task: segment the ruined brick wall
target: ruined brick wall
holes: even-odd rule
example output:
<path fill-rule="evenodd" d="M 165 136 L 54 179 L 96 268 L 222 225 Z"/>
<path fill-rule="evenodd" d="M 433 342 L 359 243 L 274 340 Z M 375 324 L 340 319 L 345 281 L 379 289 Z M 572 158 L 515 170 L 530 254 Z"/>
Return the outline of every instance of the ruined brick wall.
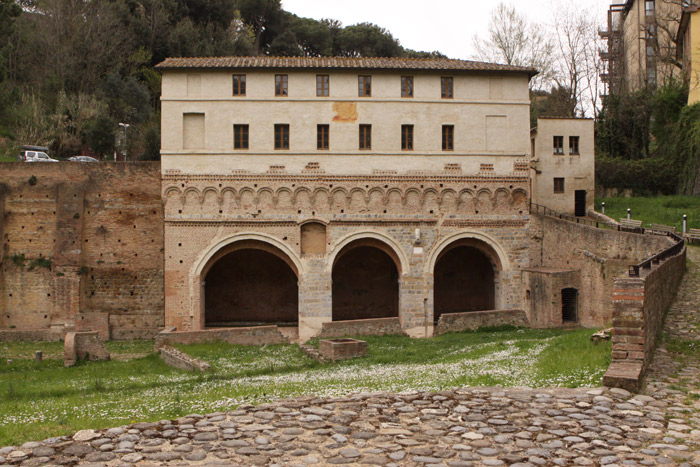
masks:
<path fill-rule="evenodd" d="M 489 327 L 506 325 L 528 327 L 528 318 L 523 310 L 489 310 L 487 311 L 481 311 L 458 313 L 445 313 L 440 316 L 435 332 L 437 335 L 452 332 L 459 332 L 467 330 L 475 330 L 481 327 Z"/>
<path fill-rule="evenodd" d="M 163 212 L 160 197 L 160 167 L 158 163 L 42 164 L 6 163 L 0 165 L 0 233 L 2 244 L 0 256 L 0 329 L 48 329 L 55 339 L 72 330 L 93 329 L 99 331 L 101 338 L 130 338 L 153 336 L 163 324 Z"/>
<path fill-rule="evenodd" d="M 530 303 L 526 305 L 529 315 L 539 312 L 540 316 L 531 316 L 533 324 L 544 327 L 561 325 L 561 298 L 556 296 L 564 286 L 579 289 L 578 306 L 578 324 L 585 326 L 602 326 L 611 323 L 613 310 L 612 299 L 613 279 L 626 271 L 628 265 L 637 263 L 669 246 L 671 242 L 667 237 L 637 234 L 608 229 L 601 229 L 545 216 L 533 215 L 530 224 L 530 268 L 540 269 L 539 273 L 526 273 L 524 277 L 526 284 L 525 294 L 530 293 Z M 536 284 L 542 282 L 542 275 L 561 274 L 568 271 L 576 274 L 569 274 L 569 282 L 551 278 L 546 285 L 550 290 L 543 295 L 549 303 L 538 302 L 534 295 Z"/>

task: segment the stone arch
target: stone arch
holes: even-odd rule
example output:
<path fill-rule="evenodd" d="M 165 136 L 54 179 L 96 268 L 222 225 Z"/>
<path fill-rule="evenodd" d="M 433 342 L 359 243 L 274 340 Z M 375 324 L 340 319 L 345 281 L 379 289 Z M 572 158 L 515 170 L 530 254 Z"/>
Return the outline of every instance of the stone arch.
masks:
<path fill-rule="evenodd" d="M 315 210 L 323 212 L 327 211 L 330 207 L 331 201 L 330 195 L 328 189 L 324 188 L 316 188 L 313 192 L 313 206 Z"/>
<path fill-rule="evenodd" d="M 348 208 L 354 212 L 364 212 L 367 208 L 367 198 L 366 194 L 364 190 L 360 188 L 353 188 L 349 193 L 349 204 Z"/>
<path fill-rule="evenodd" d="M 259 210 L 268 211 L 274 209 L 275 205 L 274 198 L 274 194 L 273 190 L 267 187 L 263 187 L 257 191 L 257 201 L 258 199 L 257 207 Z"/>
<path fill-rule="evenodd" d="M 433 285 L 432 304 L 434 321 L 443 313 L 460 312 L 495 309 L 501 304 L 500 287 L 503 272 L 510 269 L 510 264 L 503 250 L 495 240 L 479 232 L 461 232 L 439 241 L 432 250 L 426 263 L 426 275 L 432 277 Z"/>
<path fill-rule="evenodd" d="M 237 208 L 237 193 L 235 189 L 231 187 L 225 187 L 221 192 L 221 209 L 224 214 L 230 214 L 234 212 Z"/>
<path fill-rule="evenodd" d="M 294 191 L 294 204 L 297 209 L 301 209 L 310 210 L 312 207 L 312 194 L 309 188 L 301 187 Z"/>
<path fill-rule="evenodd" d="M 499 210 L 508 208 L 510 204 L 510 195 L 509 191 L 505 188 L 500 188 L 495 191 L 493 202 L 495 209 Z"/>
<path fill-rule="evenodd" d="M 453 213 L 457 211 L 458 197 L 457 192 L 452 189 L 446 189 L 441 192 L 440 199 L 440 210 L 449 213 Z"/>
<path fill-rule="evenodd" d="M 191 272 L 194 320 L 201 329 L 207 326 L 207 306 L 211 306 L 211 301 L 207 304 L 207 292 L 212 293 L 211 289 L 207 291 L 207 284 L 214 279 L 208 276 L 210 272 L 217 272 L 216 265 L 224 264 L 223 271 L 231 270 L 231 262 L 242 269 L 238 273 L 238 279 L 242 281 L 247 279 L 250 283 L 226 280 L 225 287 L 230 292 L 241 292 L 245 296 L 239 297 L 238 304 L 242 310 L 239 316 L 225 322 L 215 321 L 221 317 L 214 314 L 214 320 L 209 320 L 210 324 L 232 324 L 289 323 L 298 321 L 298 282 L 303 273 L 301 262 L 294 252 L 283 242 L 268 235 L 253 233 L 240 233 L 223 238 L 209 246 L 195 263 Z M 232 288 L 233 283 L 240 285 L 238 289 Z M 254 269 L 253 274 L 243 268 Z M 265 267 L 272 267 L 272 270 L 265 271 Z M 262 307 L 268 314 L 261 314 Z M 262 272 L 264 277 L 255 277 Z M 259 309 L 251 309 L 257 305 Z"/>
<path fill-rule="evenodd" d="M 511 203 L 513 207 L 517 210 L 524 210 L 527 206 L 527 192 L 523 189 L 518 188 L 512 191 L 511 196 Z"/>
<path fill-rule="evenodd" d="M 422 205 L 422 211 L 425 213 L 429 213 L 431 210 L 434 213 L 439 210 L 439 206 L 438 193 L 436 189 L 430 188 L 425 190 L 423 194 Z"/>
<path fill-rule="evenodd" d="M 294 208 L 294 196 L 291 190 L 287 188 L 280 188 L 276 193 L 276 205 L 277 209 L 285 210 L 290 210 Z"/>
<path fill-rule="evenodd" d="M 332 210 L 343 210 L 347 208 L 348 198 L 348 192 L 343 188 L 335 188 L 330 192 L 331 199 L 330 201 L 332 205 Z"/>
<path fill-rule="evenodd" d="M 395 261 L 400 275 L 407 273 L 410 267 L 410 263 L 409 258 L 397 242 L 389 236 L 379 231 L 371 231 L 367 230 L 349 234 L 343 237 L 337 242 L 328 256 L 327 270 L 328 274 L 332 272 L 333 265 L 341 252 L 347 246 L 358 241 L 371 242 L 372 245 L 383 250 Z"/>
<path fill-rule="evenodd" d="M 238 202 L 240 209 L 244 211 L 249 212 L 253 211 L 256 207 L 256 195 L 253 189 L 246 187 L 239 190 Z"/>
<path fill-rule="evenodd" d="M 204 213 L 211 214 L 217 214 L 220 206 L 218 190 L 212 187 L 206 187 L 202 192 L 202 208 Z"/>
<path fill-rule="evenodd" d="M 367 198 L 368 198 L 368 209 L 373 212 L 381 212 L 384 208 L 386 203 L 384 191 L 380 188 L 375 187 L 369 190 Z"/>

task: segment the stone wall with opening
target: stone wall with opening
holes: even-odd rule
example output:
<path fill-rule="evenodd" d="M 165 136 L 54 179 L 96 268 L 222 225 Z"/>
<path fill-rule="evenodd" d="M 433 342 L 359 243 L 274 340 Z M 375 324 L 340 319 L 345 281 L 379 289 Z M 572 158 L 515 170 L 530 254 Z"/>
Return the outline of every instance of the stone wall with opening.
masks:
<path fill-rule="evenodd" d="M 412 336 L 432 335 L 434 324 L 434 269 L 438 266 L 438 305 L 451 312 L 522 307 L 523 294 L 519 269 L 528 266 L 528 219 L 527 190 L 529 183 L 527 167 L 521 164 L 508 177 L 489 174 L 466 177 L 451 167 L 444 172 L 409 175 L 342 176 L 326 175 L 315 165 L 312 174 L 288 174 L 277 165 L 265 174 L 236 173 L 230 176 L 187 175 L 168 170 L 163 176 L 163 196 L 165 204 L 165 256 L 166 323 L 181 329 L 203 329 L 217 320 L 207 318 L 216 300 L 228 307 L 227 316 L 244 317 L 245 311 L 224 297 L 210 298 L 212 281 L 230 282 L 240 275 L 232 267 L 248 268 L 251 261 L 262 265 L 262 256 L 252 251 L 250 244 L 268 245 L 290 269 L 297 272 L 299 333 L 302 340 L 319 334 L 325 322 L 398 317 L 402 330 Z M 263 324 L 280 310 L 273 297 L 281 291 L 262 285 L 250 294 L 258 297 L 257 324 Z M 219 267 L 223 251 L 248 244 L 248 260 L 231 262 L 231 268 Z M 479 281 L 477 286 L 456 291 L 451 290 L 462 280 Z M 281 289 L 292 288 L 292 277 L 274 285 Z M 459 261 L 469 258 L 471 271 L 462 271 Z"/>

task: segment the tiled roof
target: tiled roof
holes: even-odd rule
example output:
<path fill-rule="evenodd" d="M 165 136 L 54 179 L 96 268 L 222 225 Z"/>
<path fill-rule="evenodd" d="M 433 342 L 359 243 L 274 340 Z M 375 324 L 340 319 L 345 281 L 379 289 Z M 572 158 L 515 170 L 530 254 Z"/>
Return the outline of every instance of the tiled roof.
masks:
<path fill-rule="evenodd" d="M 416 59 L 404 58 L 356 58 L 334 57 L 280 57 L 258 56 L 256 57 L 203 57 L 181 58 L 168 58 L 155 67 L 160 70 L 181 69 L 199 69 L 274 68 L 348 69 L 424 70 L 469 71 L 491 71 L 522 72 L 534 76 L 538 72 L 530 68 L 515 66 L 472 61 L 437 58 Z"/>

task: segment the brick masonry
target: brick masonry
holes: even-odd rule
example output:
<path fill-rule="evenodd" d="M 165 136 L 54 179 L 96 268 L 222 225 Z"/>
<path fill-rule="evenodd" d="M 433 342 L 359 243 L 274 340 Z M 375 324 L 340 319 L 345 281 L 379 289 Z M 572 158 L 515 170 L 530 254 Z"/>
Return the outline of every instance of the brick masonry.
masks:
<path fill-rule="evenodd" d="M 670 307 L 685 271 L 686 253 L 685 248 L 681 253 L 647 270 L 642 269 L 639 277 L 619 277 L 615 279 L 612 293 L 613 311 L 612 362 L 604 377 L 604 385 L 616 386 L 635 391 L 639 390 L 644 375 L 650 363 L 666 311 Z"/>
<path fill-rule="evenodd" d="M 196 331 L 176 331 L 175 328 L 167 328 L 159 333 L 156 337 L 154 350 L 157 351 L 164 346 L 171 346 L 174 344 L 191 344 L 207 342 L 223 341 L 236 345 L 262 345 L 287 343 L 287 340 L 279 330 L 277 326 L 257 326 L 253 327 L 241 327 L 233 328 L 211 329 Z"/>
<path fill-rule="evenodd" d="M 206 371 L 211 367 L 208 363 L 192 357 L 170 346 L 164 345 L 158 349 L 159 356 L 166 364 L 175 368 L 182 369 L 188 371 Z"/>
<path fill-rule="evenodd" d="M 468 330 L 475 330 L 482 327 L 488 327 L 505 325 L 520 326 L 528 326 L 528 321 L 527 316 L 523 310 L 490 310 L 488 311 L 480 311 L 460 313 L 445 313 L 440 316 L 435 332 L 437 335 L 452 332 L 458 332 Z"/>
<path fill-rule="evenodd" d="M 74 366 L 78 361 L 85 360 L 93 361 L 106 360 L 110 360 L 110 355 L 99 337 L 99 333 L 95 331 L 83 331 L 79 332 L 68 332 L 65 337 L 64 342 L 64 365 L 67 367 Z"/>
<path fill-rule="evenodd" d="M 337 339 L 323 340 L 319 341 L 319 345 L 318 350 L 323 359 L 335 362 L 337 360 L 344 360 L 361 357 L 365 355 L 367 351 L 367 343 L 368 342 L 356 339 L 347 338 L 345 339 Z"/>
<path fill-rule="evenodd" d="M 160 167 L 158 163 L 43 164 L 3 163 L 0 167 L 0 316 L 0 338 L 10 329 L 41 331 L 50 339 L 60 339 L 70 330 L 97 330 L 101 338 L 152 338 L 163 326 L 163 219 L 160 195 Z"/>
<path fill-rule="evenodd" d="M 395 318 L 383 318 L 328 322 L 323 323 L 320 337 L 328 338 L 333 337 L 373 335 L 393 335 L 404 334 L 401 325 L 399 317 Z"/>

